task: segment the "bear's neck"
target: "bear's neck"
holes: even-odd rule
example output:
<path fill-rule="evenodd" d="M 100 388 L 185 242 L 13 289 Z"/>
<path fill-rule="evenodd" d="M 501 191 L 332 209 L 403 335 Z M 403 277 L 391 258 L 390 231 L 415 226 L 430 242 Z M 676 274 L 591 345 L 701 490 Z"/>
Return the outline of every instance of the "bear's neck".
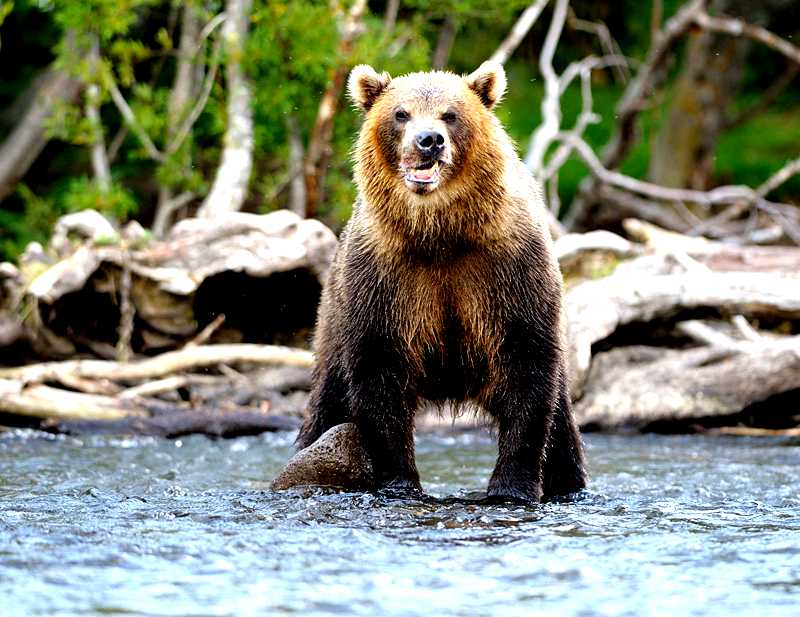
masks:
<path fill-rule="evenodd" d="M 402 257 L 414 257 L 427 261 L 444 261 L 503 242 L 508 233 L 513 204 L 502 183 L 502 174 L 487 171 L 487 173 L 476 173 L 467 181 L 457 181 L 428 195 L 418 196 L 403 186 L 382 187 L 365 184 L 360 191 L 361 215 L 377 248 Z"/>

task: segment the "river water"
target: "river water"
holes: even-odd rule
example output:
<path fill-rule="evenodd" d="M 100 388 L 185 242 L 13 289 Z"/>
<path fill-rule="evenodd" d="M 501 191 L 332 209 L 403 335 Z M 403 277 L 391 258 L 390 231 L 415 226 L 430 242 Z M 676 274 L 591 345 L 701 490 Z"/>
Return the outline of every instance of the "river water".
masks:
<path fill-rule="evenodd" d="M 54 437 L 16 431 L 0 435 L 0 615 L 128 615 L 235 616 L 280 614 L 394 616 L 675 615 L 800 615 L 800 441 L 694 436 L 587 436 L 592 485 L 577 501 L 532 507 L 488 505 L 475 501 L 490 475 L 496 449 L 490 437 L 475 433 L 452 436 L 422 435 L 418 440 L 418 461 L 429 500 L 406 501 L 361 494 L 332 494 L 314 490 L 272 494 L 266 486 L 290 454 L 292 434 L 276 434 L 226 441 L 194 437 L 178 440 Z"/>

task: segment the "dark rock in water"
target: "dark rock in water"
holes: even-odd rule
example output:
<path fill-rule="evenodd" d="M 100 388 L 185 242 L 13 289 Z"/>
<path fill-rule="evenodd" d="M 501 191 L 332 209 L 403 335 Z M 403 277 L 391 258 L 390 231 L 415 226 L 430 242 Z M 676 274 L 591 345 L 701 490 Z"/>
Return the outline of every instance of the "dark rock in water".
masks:
<path fill-rule="evenodd" d="M 350 422 L 332 427 L 310 446 L 298 452 L 292 457 L 272 484 L 272 490 L 282 490 L 297 486 L 333 486 L 358 490 L 371 488 L 374 484 L 372 466 L 355 425 Z"/>

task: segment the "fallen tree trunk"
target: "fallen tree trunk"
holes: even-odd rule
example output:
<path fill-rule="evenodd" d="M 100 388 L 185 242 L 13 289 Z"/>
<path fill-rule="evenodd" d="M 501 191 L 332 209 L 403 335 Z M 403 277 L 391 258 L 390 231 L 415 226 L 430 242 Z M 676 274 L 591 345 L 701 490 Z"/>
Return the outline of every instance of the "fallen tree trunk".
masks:
<path fill-rule="evenodd" d="M 800 272 L 800 248 L 785 246 L 739 246 L 712 240 L 699 236 L 689 236 L 667 230 L 647 222 L 635 219 L 626 219 L 623 224 L 626 232 L 635 240 L 644 244 L 648 250 L 671 254 L 682 252 L 701 262 L 714 271 L 757 272 L 777 272 L 796 273 Z"/>
<path fill-rule="evenodd" d="M 105 395 L 79 393 L 43 385 L 26 386 L 17 380 L 1 379 L 0 384 L 0 412 L 40 419 L 65 420 L 74 419 L 97 420 L 117 420 L 133 416 L 144 417 L 148 412 L 134 401 L 124 401 Z"/>
<path fill-rule="evenodd" d="M 225 323 L 213 332 L 212 343 L 263 343 L 302 344 L 313 326 L 321 285 L 336 248 L 336 235 L 317 220 L 305 220 L 286 210 L 263 215 L 233 212 L 213 219 L 185 219 L 173 227 L 165 240 L 150 242 L 127 227 L 119 232 L 97 212 L 85 211 L 62 217 L 57 225 L 49 251 L 59 260 L 42 268 L 22 268 L 28 278 L 15 283 L 25 304 L 33 310 L 28 320 L 32 346 L 41 357 L 53 359 L 68 358 L 86 349 L 101 357 L 115 357 L 123 319 L 129 320 L 131 350 L 136 354 L 167 350 L 183 346 L 224 314 Z M 76 250 L 74 236 L 84 239 Z M 131 285 L 123 284 L 128 276 Z"/>
<path fill-rule="evenodd" d="M 180 410 L 153 417 L 128 417 L 120 420 L 98 421 L 85 420 L 47 421 L 40 427 L 50 432 L 62 434 L 98 434 L 148 436 L 171 438 L 176 438 L 191 434 L 199 434 L 215 437 L 229 438 L 261 434 L 265 432 L 296 430 L 301 422 L 295 417 L 266 413 L 249 409 L 224 411 L 200 409 L 193 409 L 188 411 Z"/>
<path fill-rule="evenodd" d="M 713 346 L 680 350 L 651 347 L 623 347 L 599 354 L 594 358 L 582 398 L 575 405 L 576 417 L 581 426 L 596 426 L 606 429 L 624 426 L 642 427 L 659 422 L 671 422 L 691 419 L 701 421 L 710 417 L 734 415 L 751 405 L 768 399 L 776 394 L 800 388 L 800 337 L 791 337 L 784 340 L 744 344 L 737 350 Z"/>
<path fill-rule="evenodd" d="M 301 391 L 299 401 L 293 402 L 281 392 L 304 388 L 309 384 L 308 371 L 287 367 L 249 378 L 237 372 L 224 378 L 205 375 L 175 375 L 158 381 L 148 381 L 132 388 L 122 389 L 112 378 L 123 381 L 133 378 L 147 379 L 151 371 L 128 371 L 106 366 L 114 363 L 101 363 L 84 370 L 63 371 L 70 363 L 49 366 L 46 371 L 21 373 L 36 380 L 57 381 L 70 387 L 78 387 L 86 391 L 79 392 L 34 382 L 26 383 L 19 376 L 15 379 L 0 378 L 0 415 L 12 424 L 35 427 L 52 432 L 76 434 L 87 433 L 146 435 L 172 437 L 193 433 L 226 437 L 297 428 L 307 395 Z M 202 388 L 213 385 L 223 393 L 222 401 L 215 398 L 213 389 L 206 391 L 212 396 L 202 397 Z M 200 386 L 191 390 L 190 402 L 184 401 L 178 394 L 179 389 Z M 158 365 L 159 371 L 167 365 Z"/>
<path fill-rule="evenodd" d="M 320 287 L 336 243 L 332 233 L 314 221 L 305 221 L 286 211 L 263 216 L 235 213 L 219 219 L 213 226 L 200 219 L 179 222 L 165 240 L 129 250 L 99 242 L 115 230 L 98 215 L 84 213 L 63 218 L 52 247 L 61 260 L 28 281 L 10 268 L 4 299 L 26 296 L 49 326 L 30 323 L 30 328 L 69 338 L 76 349 L 91 330 L 120 320 L 106 318 L 122 295 L 117 281 L 121 268 L 128 267 L 133 278 L 130 293 L 138 336 L 143 337 L 147 327 L 182 338 L 183 348 L 130 362 L 91 359 L 54 362 L 0 369 L 0 413 L 56 431 L 96 430 L 171 435 L 197 431 L 225 435 L 272 429 L 267 417 L 300 416 L 307 402 L 313 357 L 310 351 L 290 346 L 254 344 L 205 344 L 209 341 L 270 340 L 262 330 L 302 310 L 310 329 Z M 800 319 L 800 248 L 736 246 L 675 234 L 638 221 L 626 221 L 626 230 L 642 244 L 605 232 L 562 236 L 554 247 L 568 282 L 565 300 L 574 399 L 579 419 L 585 426 L 609 427 L 734 414 L 754 404 L 797 389 Z M 75 250 L 71 241 L 76 232 L 90 242 Z M 76 321 L 88 315 L 87 329 L 80 330 Z M 258 287 L 261 277 L 281 283 Z M 307 342 L 308 328 L 294 341 Z M 150 348 L 138 343 L 134 353 Z M 712 318 L 715 322 L 686 321 Z"/>
<path fill-rule="evenodd" d="M 586 381 L 592 358 L 592 346 L 612 334 L 621 326 L 635 322 L 645 322 L 660 318 L 674 317 L 690 309 L 706 308 L 716 310 L 723 314 L 778 317 L 788 319 L 800 319 L 800 275 L 765 273 L 696 271 L 677 274 L 654 274 L 649 271 L 637 273 L 634 268 L 619 268 L 613 275 L 602 279 L 584 282 L 570 290 L 565 297 L 571 355 L 572 385 L 574 394 L 580 394 Z"/>
<path fill-rule="evenodd" d="M 309 367 L 313 366 L 313 355 L 308 351 L 278 346 L 242 344 L 238 345 L 221 345 L 193 346 L 144 360 L 126 363 L 101 360 L 80 360 L 37 364 L 0 370 L 0 379 L 12 379 L 27 384 L 51 381 L 74 384 L 76 379 L 124 381 L 139 381 L 157 378 L 173 373 L 204 367 L 233 364 L 280 364 L 292 366 Z"/>

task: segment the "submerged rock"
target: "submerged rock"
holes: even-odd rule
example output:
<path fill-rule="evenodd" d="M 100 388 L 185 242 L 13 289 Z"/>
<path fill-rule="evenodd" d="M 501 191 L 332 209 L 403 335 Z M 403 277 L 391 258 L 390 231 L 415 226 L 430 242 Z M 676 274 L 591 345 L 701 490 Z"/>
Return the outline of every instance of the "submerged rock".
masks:
<path fill-rule="evenodd" d="M 369 489 L 374 483 L 372 466 L 355 425 L 350 422 L 332 427 L 311 445 L 298 452 L 291 458 L 272 484 L 272 490 L 283 490 L 298 486 L 335 486 L 348 489 Z"/>

